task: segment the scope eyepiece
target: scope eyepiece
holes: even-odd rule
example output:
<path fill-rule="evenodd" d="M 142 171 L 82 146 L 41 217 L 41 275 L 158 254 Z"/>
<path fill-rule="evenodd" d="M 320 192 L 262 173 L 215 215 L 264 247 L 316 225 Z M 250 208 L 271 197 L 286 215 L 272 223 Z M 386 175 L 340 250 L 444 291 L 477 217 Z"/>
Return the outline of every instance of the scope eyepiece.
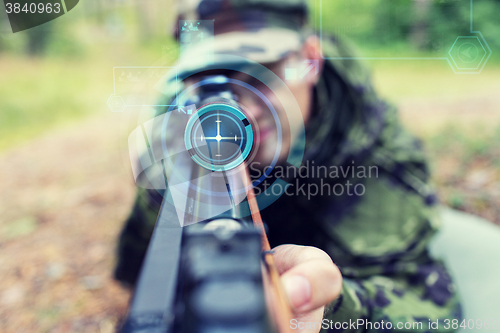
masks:
<path fill-rule="evenodd" d="M 194 161 L 203 168 L 213 171 L 225 171 L 233 169 L 243 163 L 250 154 L 253 144 L 254 135 L 252 126 L 246 116 L 241 110 L 227 86 L 228 80 L 225 76 L 214 76 L 203 80 L 202 105 L 190 118 L 185 129 L 184 139 L 186 148 Z"/>

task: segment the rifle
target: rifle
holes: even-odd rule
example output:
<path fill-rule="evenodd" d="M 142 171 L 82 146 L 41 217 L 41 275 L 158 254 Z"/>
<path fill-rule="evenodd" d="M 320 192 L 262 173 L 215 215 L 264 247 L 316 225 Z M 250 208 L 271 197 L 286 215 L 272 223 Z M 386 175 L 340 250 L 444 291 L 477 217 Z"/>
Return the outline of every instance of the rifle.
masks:
<path fill-rule="evenodd" d="M 288 302 L 281 284 L 248 173 L 243 162 L 248 154 L 242 146 L 243 137 L 238 148 L 240 153 L 229 162 L 218 163 L 208 143 L 203 155 L 203 147 L 194 147 L 188 132 L 200 127 L 187 124 L 185 139 L 191 157 L 188 161 L 179 157 L 174 168 L 190 175 L 186 201 L 181 216 L 176 211 L 171 186 L 167 186 L 154 230 L 143 264 L 126 319 L 120 332 L 125 333 L 139 332 L 178 333 L 213 332 L 224 333 L 243 332 L 254 333 L 289 332 L 291 313 Z M 225 77 L 209 77 L 198 97 L 197 105 L 203 105 L 193 115 L 199 117 L 209 108 L 208 117 L 214 117 L 214 109 L 217 113 L 217 136 L 212 136 L 219 156 L 225 152 L 220 149 L 221 142 L 219 113 L 227 110 L 230 117 L 239 112 L 231 110 L 238 107 L 227 86 Z M 202 199 L 200 188 L 211 188 L 219 186 L 214 175 L 222 176 L 231 204 L 229 209 L 221 213 L 212 208 L 217 206 L 217 198 L 209 196 Z M 245 189 L 245 200 L 237 200 L 236 188 Z M 240 118 L 244 130 L 248 130 L 248 120 Z M 246 145 L 253 137 L 253 133 L 248 133 Z M 251 212 L 251 218 L 244 216 L 243 210 Z M 171 176 L 167 183 L 175 182 L 175 175 Z M 208 206 L 209 213 L 203 205 L 204 199 Z M 226 146 L 222 150 L 232 150 L 231 146 Z M 233 170 L 228 172 L 230 162 Z M 211 174 L 207 176 L 207 168 Z"/>

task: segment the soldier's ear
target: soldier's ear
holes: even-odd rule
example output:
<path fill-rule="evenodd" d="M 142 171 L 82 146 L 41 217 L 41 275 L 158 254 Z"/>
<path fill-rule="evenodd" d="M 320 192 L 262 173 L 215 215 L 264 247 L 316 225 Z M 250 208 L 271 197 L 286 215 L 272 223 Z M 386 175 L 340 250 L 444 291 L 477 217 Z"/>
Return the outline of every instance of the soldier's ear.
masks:
<path fill-rule="evenodd" d="M 323 67 L 324 63 L 323 53 L 322 52 L 320 39 L 315 35 L 310 35 L 305 41 L 303 45 L 302 51 L 303 57 L 307 60 L 311 61 L 311 65 L 317 66 L 317 71 L 315 70 L 311 71 L 309 76 L 308 74 L 308 79 L 312 81 L 311 83 L 316 84 L 322 72 Z"/>

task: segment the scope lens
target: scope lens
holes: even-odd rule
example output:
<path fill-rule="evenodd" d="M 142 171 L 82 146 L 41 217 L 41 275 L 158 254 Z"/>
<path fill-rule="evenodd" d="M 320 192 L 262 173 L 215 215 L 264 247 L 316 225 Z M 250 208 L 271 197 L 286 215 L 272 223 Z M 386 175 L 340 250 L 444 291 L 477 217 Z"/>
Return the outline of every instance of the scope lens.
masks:
<path fill-rule="evenodd" d="M 188 122 L 185 133 L 185 141 L 186 147 L 192 158 L 199 165 L 209 170 L 216 171 L 222 171 L 232 169 L 243 163 L 250 153 L 253 143 L 253 129 L 247 117 L 237 108 L 228 104 L 218 103 L 212 103 L 204 106 L 194 113 Z"/>

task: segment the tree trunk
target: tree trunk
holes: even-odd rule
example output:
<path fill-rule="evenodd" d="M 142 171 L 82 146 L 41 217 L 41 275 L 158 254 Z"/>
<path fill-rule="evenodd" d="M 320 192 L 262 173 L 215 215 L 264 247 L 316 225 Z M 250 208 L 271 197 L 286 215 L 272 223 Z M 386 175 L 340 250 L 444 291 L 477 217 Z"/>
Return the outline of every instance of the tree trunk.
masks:
<path fill-rule="evenodd" d="M 413 0 L 412 13 L 414 19 L 411 30 L 410 40 L 415 47 L 420 50 L 426 50 L 430 48 L 431 42 L 430 37 L 428 31 L 429 17 L 431 9 L 432 4 L 431 0 Z"/>

